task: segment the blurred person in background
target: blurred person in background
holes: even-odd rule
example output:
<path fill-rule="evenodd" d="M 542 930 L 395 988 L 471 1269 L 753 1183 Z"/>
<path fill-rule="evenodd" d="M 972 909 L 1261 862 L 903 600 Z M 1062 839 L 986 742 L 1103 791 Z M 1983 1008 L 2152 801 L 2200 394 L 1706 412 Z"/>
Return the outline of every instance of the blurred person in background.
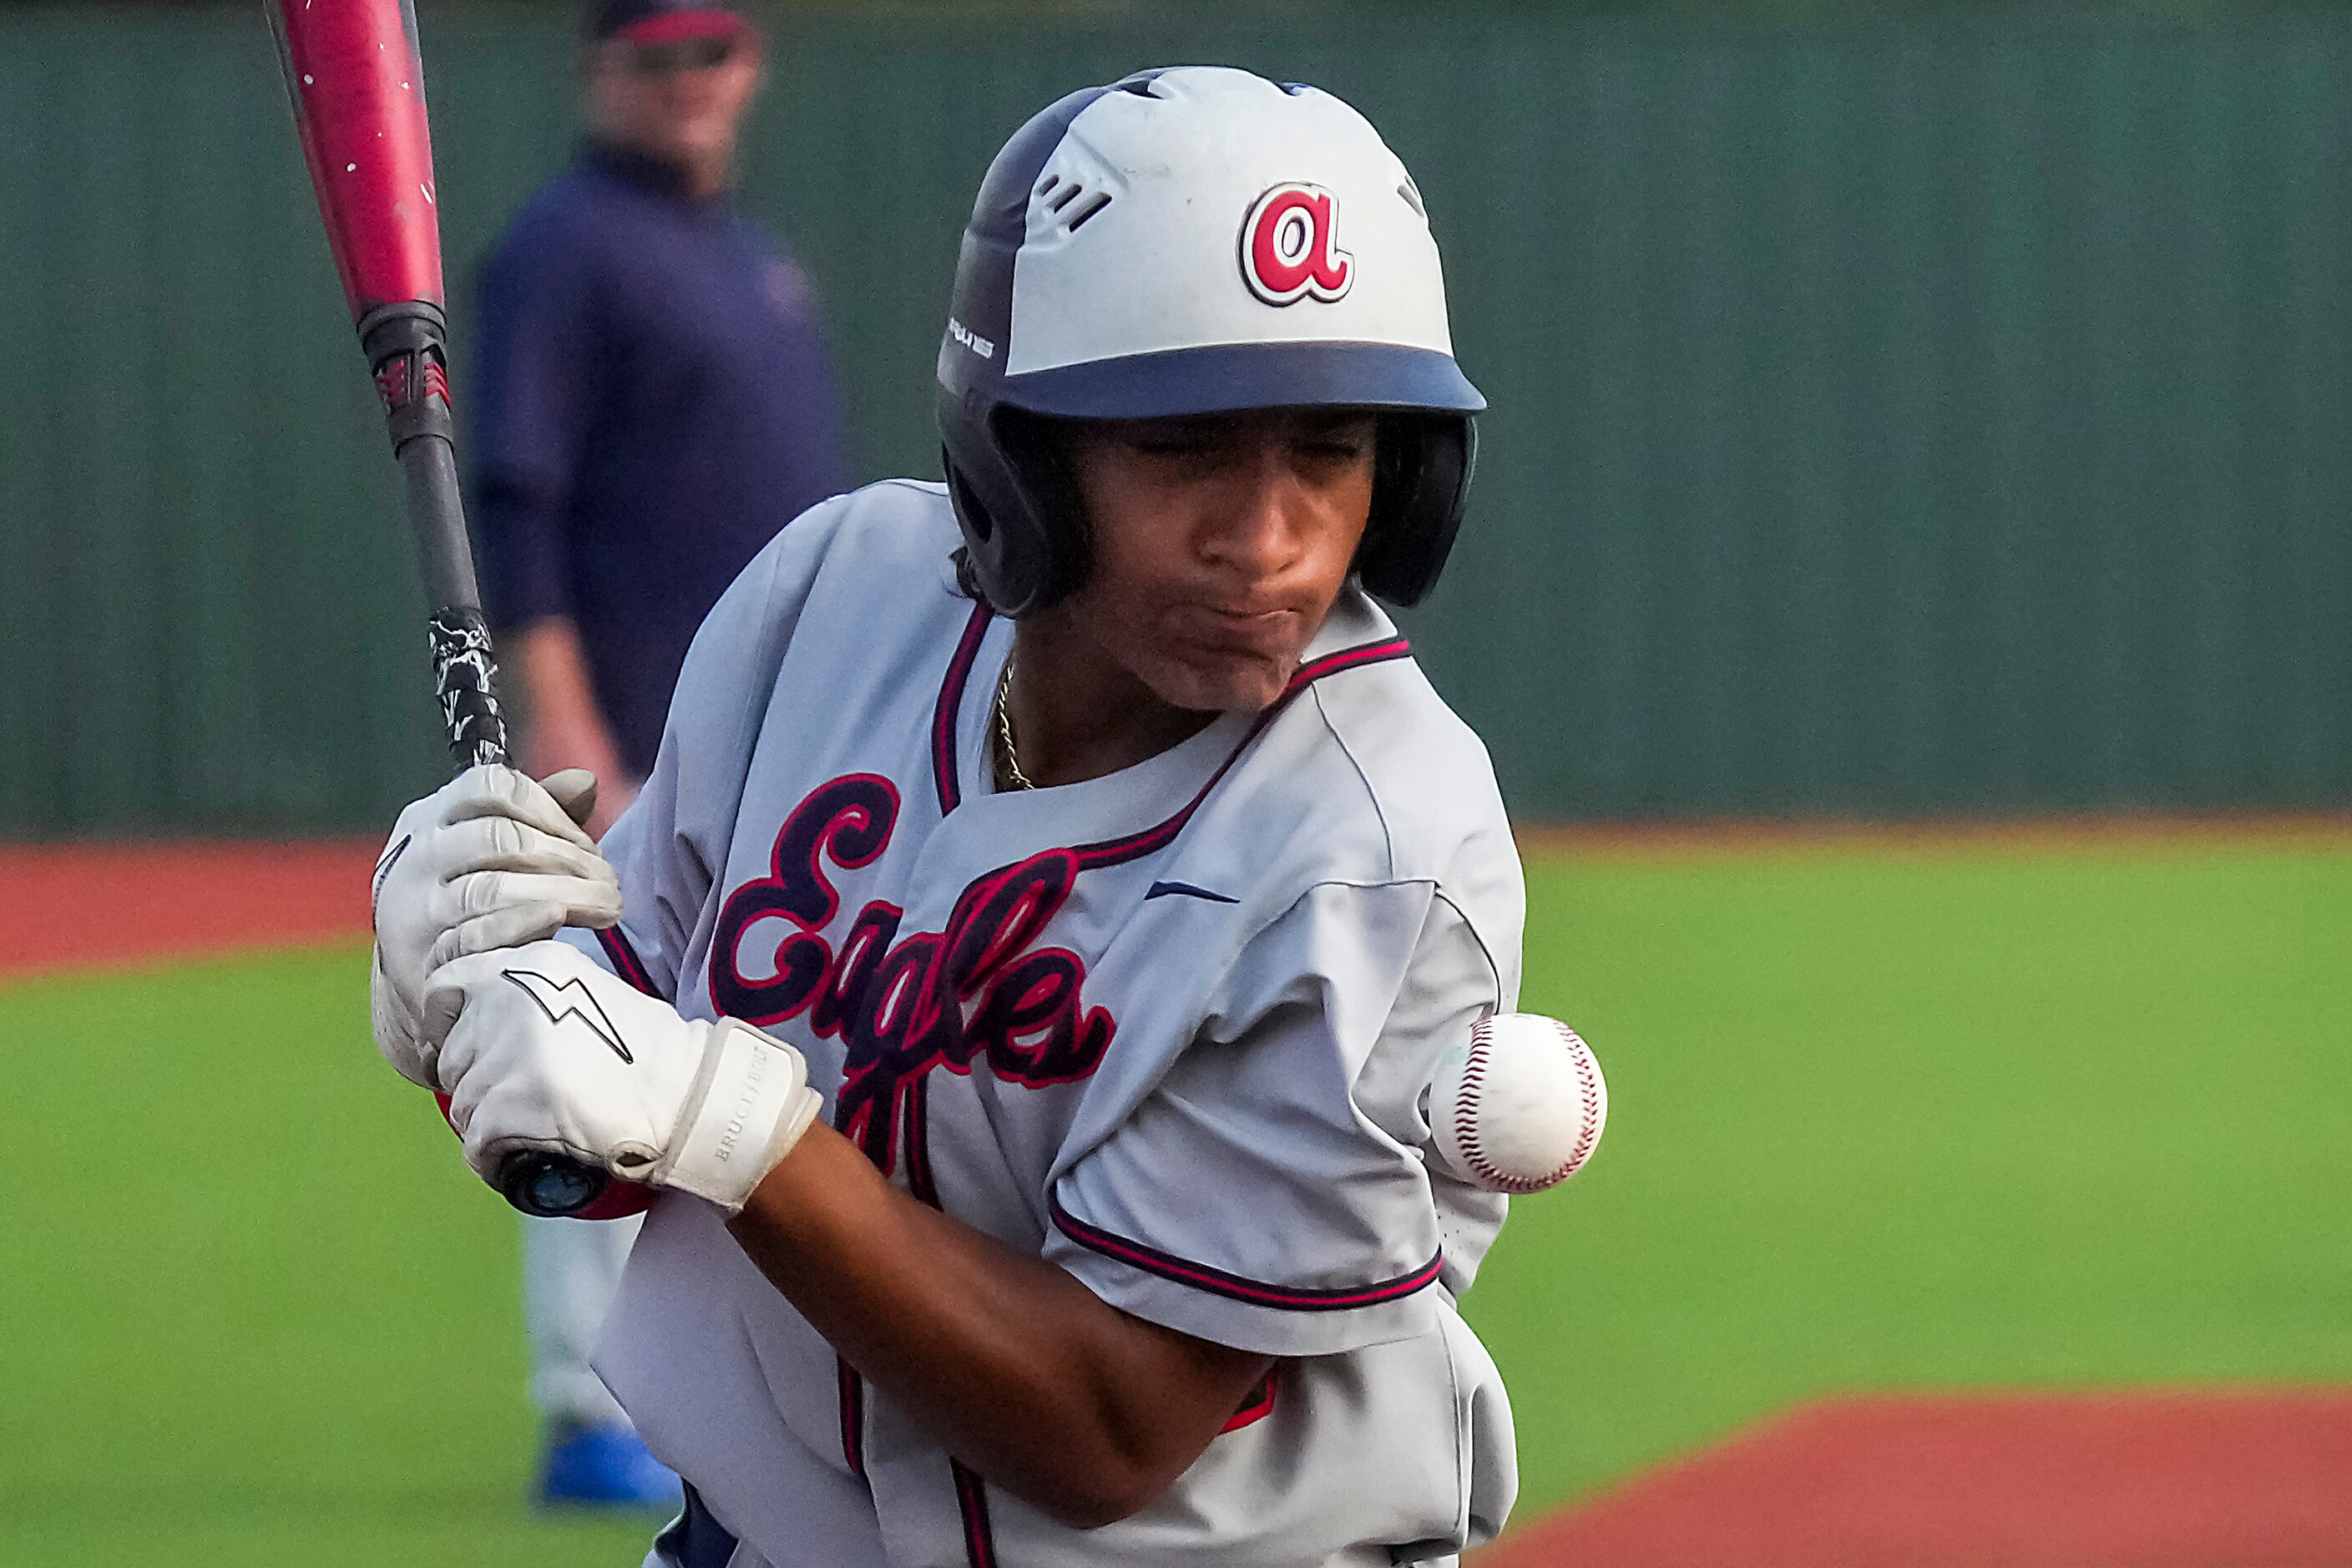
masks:
<path fill-rule="evenodd" d="M 600 836 L 651 770 L 675 683 L 695 628 L 736 574 L 793 517 L 846 486 L 838 403 L 803 274 L 732 199 L 739 127 L 762 80 L 762 37 L 727 0 L 598 0 L 581 57 L 586 138 L 576 160 L 519 213 L 483 272 L 477 380 L 467 402 L 473 512 L 487 604 L 522 700 L 520 764 L 537 777 L 572 766 L 592 770 L 603 784 L 584 826 Z M 546 1423 L 537 1495 L 543 1503 L 676 1508 L 677 1479 L 649 1455 L 587 1362 L 638 1224 L 526 1219 L 523 1290 L 534 1399 Z"/>

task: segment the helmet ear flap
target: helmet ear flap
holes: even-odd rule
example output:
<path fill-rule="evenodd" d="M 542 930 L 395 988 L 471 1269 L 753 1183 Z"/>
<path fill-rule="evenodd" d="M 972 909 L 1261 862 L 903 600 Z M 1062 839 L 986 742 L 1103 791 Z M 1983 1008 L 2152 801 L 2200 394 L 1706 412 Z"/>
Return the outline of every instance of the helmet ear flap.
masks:
<path fill-rule="evenodd" d="M 1085 581 L 1091 561 L 1091 540 L 1080 489 L 1069 465 L 1064 432 L 1056 428 L 1057 421 L 1005 404 L 997 408 L 993 422 L 998 445 L 1026 500 L 1041 547 L 1038 589 L 1030 604 L 1015 615 L 1044 608 L 1076 590 Z"/>
<path fill-rule="evenodd" d="M 993 410 L 984 432 L 972 429 L 972 419 L 952 416 L 942 399 L 943 463 L 949 496 L 967 542 L 961 575 L 999 614 L 1013 619 L 1048 606 L 1084 579 L 1088 552 L 1078 494 L 1047 421 L 1003 405 Z"/>
<path fill-rule="evenodd" d="M 1458 531 L 1475 459 L 1475 421 L 1467 416 L 1393 412 L 1381 416 L 1376 438 L 1375 474 L 1370 516 L 1355 566 L 1365 591 L 1401 607 L 1416 605 L 1435 585 Z"/>

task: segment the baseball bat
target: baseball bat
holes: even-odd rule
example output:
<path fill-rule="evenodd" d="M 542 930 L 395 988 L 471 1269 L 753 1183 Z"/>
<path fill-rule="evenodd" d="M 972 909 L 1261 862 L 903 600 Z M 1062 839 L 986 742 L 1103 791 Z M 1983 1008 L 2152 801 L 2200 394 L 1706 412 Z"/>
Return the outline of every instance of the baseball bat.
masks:
<path fill-rule="evenodd" d="M 406 502 L 428 587 L 430 649 L 441 712 L 457 769 L 509 761 L 506 729 L 496 690 L 493 648 L 480 605 L 458 483 L 447 376 L 446 297 L 422 61 L 412 0 L 266 0 L 311 182 L 358 335 L 385 409 L 393 449 L 404 472 Z M 606 1189 L 606 1174 L 561 1155 L 527 1152 L 507 1157 L 494 1184 L 514 1207 L 535 1215 L 569 1215 L 589 1207 Z"/>

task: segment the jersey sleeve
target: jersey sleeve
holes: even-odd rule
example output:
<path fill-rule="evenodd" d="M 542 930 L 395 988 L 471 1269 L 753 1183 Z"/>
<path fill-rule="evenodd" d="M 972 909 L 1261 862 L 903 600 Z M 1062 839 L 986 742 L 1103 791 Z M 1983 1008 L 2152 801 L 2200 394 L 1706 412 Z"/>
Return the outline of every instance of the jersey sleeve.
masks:
<path fill-rule="evenodd" d="M 561 935 L 640 989 L 701 1016 L 677 993 L 691 940 L 724 863 L 750 767 L 782 658 L 848 499 L 815 507 L 780 533 L 742 572 L 705 617 L 690 646 L 674 692 L 655 765 L 635 799 L 599 845 L 615 870 L 623 891 L 624 915 L 618 925 L 603 931 L 565 931 Z"/>
<path fill-rule="evenodd" d="M 593 255 L 567 226 L 526 217 L 482 271 L 481 328 L 466 407 L 472 487 L 471 521 L 481 561 L 485 604 L 494 626 L 505 627 L 572 612 L 570 514 L 580 464 L 595 419 L 599 363 L 613 357 L 611 334 L 599 305 Z"/>
<path fill-rule="evenodd" d="M 1463 914 L 1428 881 L 1318 885 L 1246 944 L 1214 996 L 1200 1031 L 1119 1127 L 1070 1165 L 1054 1186 L 1046 1255 L 1114 1306 L 1154 1322 L 1235 1348 L 1284 1356 L 1331 1354 L 1413 1335 L 1430 1325 L 1444 1263 L 1440 1214 L 1419 1149 L 1427 1138 L 1423 1093 L 1443 1045 L 1500 1003 L 1498 971 Z"/>

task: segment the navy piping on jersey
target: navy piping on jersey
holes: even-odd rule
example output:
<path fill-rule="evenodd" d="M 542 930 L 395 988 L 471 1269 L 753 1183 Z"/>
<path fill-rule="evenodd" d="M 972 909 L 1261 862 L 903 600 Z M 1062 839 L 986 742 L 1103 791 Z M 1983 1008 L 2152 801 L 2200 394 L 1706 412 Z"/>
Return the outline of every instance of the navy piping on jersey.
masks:
<path fill-rule="evenodd" d="M 934 715 L 932 741 L 932 761 L 942 817 L 951 813 L 961 802 L 955 755 L 958 709 L 992 613 L 985 603 L 976 605 L 950 665 Z"/>
<path fill-rule="evenodd" d="M 984 1481 L 959 1460 L 950 1460 L 963 1527 L 967 1559 L 970 1568 L 996 1568 L 998 1560 L 994 1549 Z"/>
<path fill-rule="evenodd" d="M 917 1078 L 902 1090 L 908 1099 L 901 1120 L 904 1163 L 909 1194 L 933 1209 L 942 1209 L 928 1157 L 928 1075 Z M 959 1460 L 950 1460 L 958 1501 L 969 1568 L 996 1568 L 997 1562 L 983 1479 Z"/>
<path fill-rule="evenodd" d="M 1436 1280 L 1443 1267 L 1442 1250 L 1425 1264 L 1405 1275 L 1360 1287 L 1297 1288 L 1277 1286 L 1240 1276 L 1154 1248 L 1078 1220 L 1064 1208 L 1055 1195 L 1049 1203 L 1055 1226 L 1079 1246 L 1129 1266 L 1193 1288 L 1250 1304 L 1296 1311 L 1344 1310 L 1381 1304 L 1408 1296 Z"/>
<path fill-rule="evenodd" d="M 898 1091 L 907 1097 L 900 1121 L 905 1163 L 910 1194 L 930 1207 L 941 1208 L 928 1154 L 928 1085 L 930 1074 L 925 1073 L 914 1078 Z"/>
<path fill-rule="evenodd" d="M 836 1355 L 841 1434 L 845 1461 L 849 1470 L 858 1480 L 870 1488 L 863 1456 L 864 1425 L 864 1391 L 862 1376 L 844 1359 Z"/>
<path fill-rule="evenodd" d="M 667 1000 L 653 982 L 646 967 L 618 925 L 596 931 L 595 937 L 617 974 L 628 984 L 646 994 Z"/>
<path fill-rule="evenodd" d="M 1410 643 L 1402 636 L 1332 654 L 1302 666 L 1293 676 L 1280 697 L 1258 716 L 1244 737 L 1191 800 L 1180 811 L 1154 827 L 1123 837 L 1084 846 L 1074 850 L 1082 870 L 1121 864 L 1153 853 L 1171 843 L 1256 738 L 1295 698 L 1321 678 L 1364 665 L 1410 657 Z"/>
<path fill-rule="evenodd" d="M 1122 864 L 1152 853 L 1171 843 L 1255 739 L 1286 706 L 1318 679 L 1367 665 L 1411 657 L 1410 640 L 1400 636 L 1335 652 L 1300 666 L 1279 698 L 1257 716 L 1248 731 L 1192 798 L 1169 819 L 1137 833 L 1074 848 L 1081 870 Z M 949 667 L 934 715 L 932 752 L 936 784 L 944 817 L 961 802 L 955 766 L 956 721 L 978 649 L 992 613 L 985 603 L 976 605 Z"/>

